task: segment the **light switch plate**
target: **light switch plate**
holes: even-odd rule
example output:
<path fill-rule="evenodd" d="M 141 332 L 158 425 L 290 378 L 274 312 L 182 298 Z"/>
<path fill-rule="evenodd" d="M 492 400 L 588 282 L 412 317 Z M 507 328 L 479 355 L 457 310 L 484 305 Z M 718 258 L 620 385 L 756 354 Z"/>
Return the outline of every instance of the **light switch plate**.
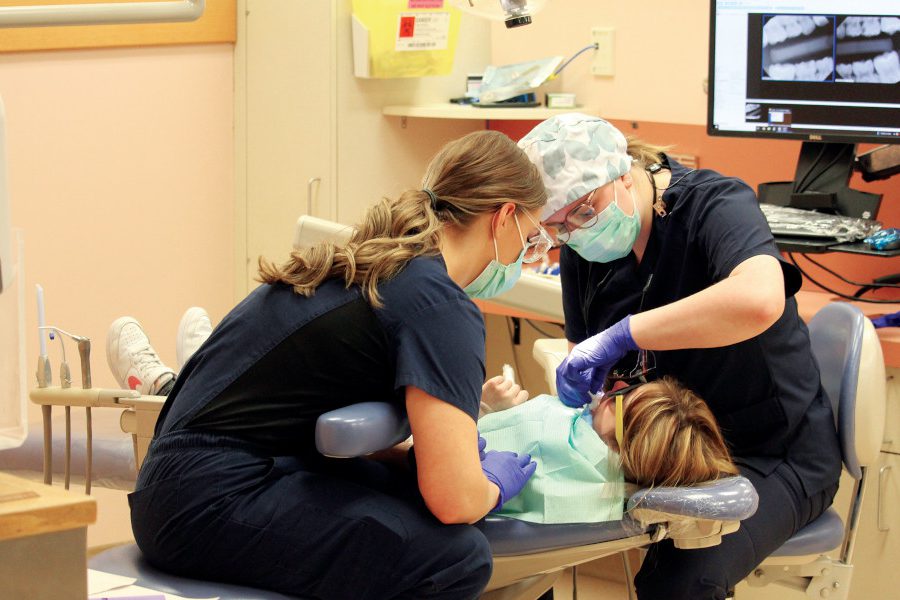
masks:
<path fill-rule="evenodd" d="M 614 28 L 608 27 L 592 27 L 592 40 L 597 46 L 594 55 L 594 60 L 591 69 L 592 74 L 599 76 L 614 76 L 614 49 L 615 43 Z"/>

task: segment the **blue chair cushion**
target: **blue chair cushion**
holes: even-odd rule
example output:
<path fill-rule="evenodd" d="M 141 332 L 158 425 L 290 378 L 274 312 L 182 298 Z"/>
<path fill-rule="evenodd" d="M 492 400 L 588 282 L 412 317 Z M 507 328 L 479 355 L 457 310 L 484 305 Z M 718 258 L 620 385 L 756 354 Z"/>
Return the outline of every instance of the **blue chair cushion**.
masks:
<path fill-rule="evenodd" d="M 844 534 L 844 527 L 841 519 L 832 507 L 823 513 L 823 514 L 800 530 L 770 556 L 802 556 L 823 553 L 833 550 L 841 544 Z"/>
<path fill-rule="evenodd" d="M 223 600 L 245 600 L 249 598 L 256 600 L 289 600 L 291 597 L 273 592 L 254 589 L 235 585 L 197 580 L 168 574 L 153 567 L 144 558 L 136 545 L 132 544 L 114 548 L 97 555 L 90 560 L 88 565 L 90 569 L 137 579 L 136 585 L 166 593 L 173 594 L 187 598 L 208 598 L 217 597 Z"/>
<path fill-rule="evenodd" d="M 648 531 L 628 516 L 619 521 L 578 524 L 538 524 L 491 515 L 477 525 L 488 539 L 494 556 L 519 556 L 562 548 L 582 546 L 616 540 L 644 534 Z"/>

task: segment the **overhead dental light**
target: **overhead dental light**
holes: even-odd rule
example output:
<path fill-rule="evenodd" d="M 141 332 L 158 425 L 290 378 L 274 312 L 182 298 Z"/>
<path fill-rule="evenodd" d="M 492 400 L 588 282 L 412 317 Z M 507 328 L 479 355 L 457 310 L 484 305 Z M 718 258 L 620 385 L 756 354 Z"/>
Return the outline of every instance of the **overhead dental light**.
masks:
<path fill-rule="evenodd" d="M 507 28 L 514 28 L 530 24 L 532 20 L 532 15 L 541 10 L 546 3 L 546 0 L 451 0 L 452 4 L 465 12 L 488 19 L 504 21 Z"/>

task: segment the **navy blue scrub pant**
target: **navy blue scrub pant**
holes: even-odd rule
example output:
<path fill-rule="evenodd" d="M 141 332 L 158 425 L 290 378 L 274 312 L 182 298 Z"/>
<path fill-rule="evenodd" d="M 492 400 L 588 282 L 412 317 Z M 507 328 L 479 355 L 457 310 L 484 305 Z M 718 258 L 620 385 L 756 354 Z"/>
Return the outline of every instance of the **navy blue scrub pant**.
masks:
<path fill-rule="evenodd" d="M 668 540 L 652 545 L 634 582 L 639 600 L 721 600 L 741 581 L 767 557 L 802 527 L 816 518 L 830 506 L 837 488 L 837 484 L 808 498 L 803 491 L 799 480 L 789 468 L 782 463 L 767 478 L 748 468 L 740 467 L 741 473 L 751 481 L 759 496 L 758 510 L 752 517 L 742 522 L 737 532 L 723 536 L 721 545 L 703 549 L 679 550 Z"/>
<path fill-rule="evenodd" d="M 182 431 L 166 434 L 155 440 L 138 478 L 137 491 L 129 495 L 134 536 L 144 556 L 158 568 L 179 575 L 274 590 L 289 595 L 315 599 L 476 599 L 490 579 L 492 564 L 490 549 L 484 534 L 471 525 L 442 525 L 426 508 L 409 473 L 402 476 L 373 461 L 266 456 L 238 438 Z"/>

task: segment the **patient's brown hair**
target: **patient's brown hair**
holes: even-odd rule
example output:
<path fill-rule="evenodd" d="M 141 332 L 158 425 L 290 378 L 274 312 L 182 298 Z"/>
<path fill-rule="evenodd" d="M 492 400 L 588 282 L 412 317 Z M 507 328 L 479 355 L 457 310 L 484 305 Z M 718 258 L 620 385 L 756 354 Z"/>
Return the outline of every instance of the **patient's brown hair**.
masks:
<path fill-rule="evenodd" d="M 671 378 L 663 378 L 637 388 L 625 398 L 623 447 L 620 452 L 625 479 L 645 487 L 690 485 L 738 473 L 714 417 L 706 403 L 697 395 Z"/>

